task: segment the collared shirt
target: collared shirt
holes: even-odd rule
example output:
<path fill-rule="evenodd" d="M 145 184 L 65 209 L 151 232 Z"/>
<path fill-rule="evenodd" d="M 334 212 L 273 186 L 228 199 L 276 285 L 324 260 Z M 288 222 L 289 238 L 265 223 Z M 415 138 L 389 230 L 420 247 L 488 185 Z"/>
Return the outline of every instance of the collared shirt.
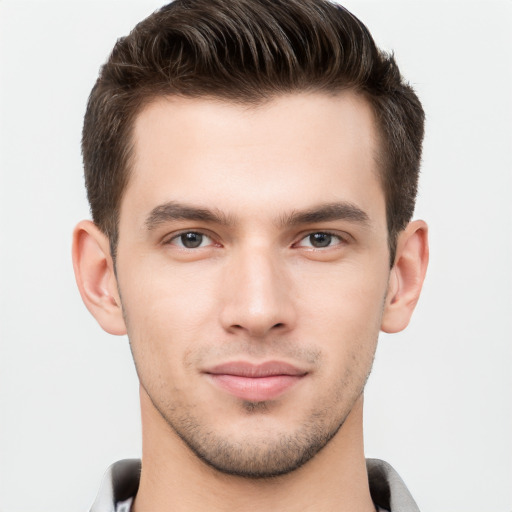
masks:
<path fill-rule="evenodd" d="M 127 459 L 115 463 L 107 470 L 98 495 L 92 507 L 89 512 L 130 512 L 132 503 L 138 489 L 140 476 L 141 462 L 137 459 Z M 394 512 L 419 512 L 417 505 L 407 489 L 403 481 L 395 470 L 386 462 L 376 459 L 367 459 L 367 467 L 371 496 L 379 512 L 389 511 Z"/>

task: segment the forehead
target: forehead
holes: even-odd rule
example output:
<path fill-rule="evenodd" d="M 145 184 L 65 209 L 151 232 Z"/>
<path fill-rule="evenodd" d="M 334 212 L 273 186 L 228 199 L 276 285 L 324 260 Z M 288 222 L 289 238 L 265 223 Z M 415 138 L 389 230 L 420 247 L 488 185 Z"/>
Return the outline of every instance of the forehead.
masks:
<path fill-rule="evenodd" d="M 134 155 L 132 171 L 121 209 L 121 219 L 127 202 L 130 209 L 150 210 L 160 203 L 171 201 L 190 202 L 196 205 L 214 206 L 234 215 L 260 208 L 271 209 L 277 216 L 289 210 L 325 202 L 348 200 L 370 210 L 379 208 L 384 205 L 376 159 L 378 140 L 372 109 L 364 98 L 350 91 L 335 95 L 319 94 L 293 94 L 277 97 L 259 106 L 249 106 L 208 99 L 159 98 L 147 106 L 136 118 L 133 135 Z"/>

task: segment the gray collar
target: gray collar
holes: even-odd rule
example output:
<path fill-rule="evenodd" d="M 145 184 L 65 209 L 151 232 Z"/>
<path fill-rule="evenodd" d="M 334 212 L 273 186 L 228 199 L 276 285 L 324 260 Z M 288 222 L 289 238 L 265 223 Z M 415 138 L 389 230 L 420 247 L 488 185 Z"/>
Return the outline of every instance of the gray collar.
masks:
<path fill-rule="evenodd" d="M 370 492 L 373 500 L 375 504 L 383 508 L 392 512 L 419 512 L 419 508 L 401 478 L 391 465 L 379 459 L 367 459 L 367 469 L 369 478 Z"/>
<path fill-rule="evenodd" d="M 107 470 L 98 495 L 92 507 L 90 512 L 129 512 L 131 502 L 138 489 L 140 476 L 141 462 L 137 459 L 125 459 L 114 464 Z M 393 512 L 419 512 L 418 507 L 399 475 L 388 463 L 378 459 L 367 459 L 367 467 L 370 485 L 371 496 L 375 504 L 383 509 Z"/>

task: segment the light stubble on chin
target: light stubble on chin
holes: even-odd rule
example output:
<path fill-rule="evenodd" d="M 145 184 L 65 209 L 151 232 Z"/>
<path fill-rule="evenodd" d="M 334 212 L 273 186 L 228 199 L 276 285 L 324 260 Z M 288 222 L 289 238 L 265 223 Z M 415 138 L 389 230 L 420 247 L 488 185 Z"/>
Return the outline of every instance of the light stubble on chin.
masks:
<path fill-rule="evenodd" d="M 161 391 L 154 393 L 155 388 L 148 389 L 145 385 L 143 376 L 137 368 L 141 385 L 158 413 L 163 419 L 173 435 L 178 436 L 192 453 L 207 465 L 220 473 L 252 479 L 266 479 L 290 473 L 304 465 L 323 449 L 342 427 L 351 410 L 362 393 L 371 370 L 376 344 L 377 332 L 374 342 L 356 344 L 355 351 L 346 356 L 353 361 L 330 389 L 317 390 L 321 393 L 309 411 L 300 411 L 300 401 L 297 405 L 297 421 L 295 427 L 285 431 L 257 432 L 259 419 L 272 415 L 274 409 L 280 405 L 276 402 L 254 402 L 244 401 L 239 403 L 239 413 L 248 417 L 253 416 L 255 423 L 255 431 L 240 432 L 240 436 L 235 436 L 216 431 L 208 419 L 196 414 L 192 404 L 181 403 L 177 390 L 171 391 L 164 382 L 154 383 Z M 324 355 L 316 349 L 302 350 L 292 344 L 272 348 L 272 352 L 295 361 L 307 361 L 317 368 L 322 368 Z M 185 368 L 201 368 L 201 359 L 209 360 L 213 354 L 209 349 L 186 353 L 183 362 Z M 235 348 L 237 353 L 261 352 L 266 349 L 243 343 Z M 222 350 L 222 357 L 226 358 L 229 354 Z"/>
<path fill-rule="evenodd" d="M 308 420 L 301 425 L 299 429 L 291 433 L 277 433 L 272 437 L 268 435 L 256 438 L 245 437 L 238 441 L 217 434 L 189 415 L 187 417 L 171 418 L 153 402 L 154 406 L 170 428 L 201 461 L 220 473 L 252 479 L 267 479 L 290 473 L 298 469 L 322 450 L 341 428 L 350 411 L 330 423 L 327 418 L 332 412 L 327 409 L 315 411 Z M 272 406 L 265 402 L 243 402 L 240 407 L 248 415 L 265 415 Z"/>
<path fill-rule="evenodd" d="M 259 435 L 242 435 L 238 440 L 218 433 L 209 425 L 193 416 L 192 409 L 182 409 L 175 403 L 166 407 L 159 406 L 147 392 L 155 408 L 170 428 L 201 461 L 220 473 L 252 479 L 266 479 L 290 473 L 296 470 L 309 461 L 326 446 L 342 427 L 351 410 L 363 391 L 372 366 L 374 352 L 360 358 L 359 363 L 368 358 L 364 363 L 365 370 L 351 366 L 337 383 L 314 407 L 295 430 L 286 432 L 275 432 Z M 271 415 L 276 403 L 272 402 L 253 402 L 245 401 L 240 404 L 240 414 L 254 416 L 255 422 L 267 415 Z"/>

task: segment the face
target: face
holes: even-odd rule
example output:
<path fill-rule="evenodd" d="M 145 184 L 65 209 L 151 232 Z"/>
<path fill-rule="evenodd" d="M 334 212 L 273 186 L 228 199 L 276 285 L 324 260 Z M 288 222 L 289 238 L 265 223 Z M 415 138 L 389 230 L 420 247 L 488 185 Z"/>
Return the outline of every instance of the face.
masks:
<path fill-rule="evenodd" d="M 372 364 L 388 285 L 389 271 L 385 202 L 376 164 L 377 136 L 371 109 L 362 98 L 348 92 L 335 96 L 308 94 L 281 96 L 259 107 L 246 107 L 203 99 L 161 99 L 148 106 L 137 118 L 134 135 L 135 157 L 133 171 L 121 205 L 117 267 L 118 286 L 132 350 L 144 395 L 150 398 L 151 406 L 199 457 L 222 472 L 257 477 L 287 473 L 306 462 L 334 437 L 360 396 Z"/>

